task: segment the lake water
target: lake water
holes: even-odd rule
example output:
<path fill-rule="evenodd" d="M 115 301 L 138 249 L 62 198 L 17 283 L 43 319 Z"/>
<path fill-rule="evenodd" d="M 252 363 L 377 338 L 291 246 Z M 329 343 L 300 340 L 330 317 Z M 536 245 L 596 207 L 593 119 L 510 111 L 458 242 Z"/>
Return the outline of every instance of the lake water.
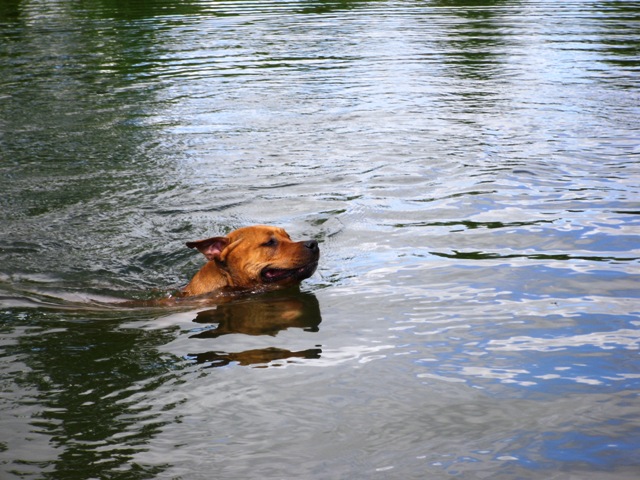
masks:
<path fill-rule="evenodd" d="M 0 475 L 1 479 L 636 479 L 640 470 L 640 10 L 637 2 L 596 0 L 247 1 L 4 0 L 0 6 Z M 217 307 L 123 309 L 110 300 L 158 298 L 186 283 L 204 261 L 183 243 L 256 223 L 281 225 L 296 239 L 318 239 L 322 254 L 318 272 L 297 290 L 245 297 Z"/>

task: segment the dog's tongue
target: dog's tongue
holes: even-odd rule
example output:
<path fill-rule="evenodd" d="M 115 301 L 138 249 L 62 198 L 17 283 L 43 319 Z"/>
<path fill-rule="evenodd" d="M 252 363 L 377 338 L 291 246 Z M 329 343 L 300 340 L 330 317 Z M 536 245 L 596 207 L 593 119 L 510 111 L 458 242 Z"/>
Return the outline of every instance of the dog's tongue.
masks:
<path fill-rule="evenodd" d="M 264 274 L 265 278 L 269 280 L 276 280 L 283 277 L 287 276 L 289 272 L 288 270 L 280 269 L 269 269 L 264 272 Z"/>
<path fill-rule="evenodd" d="M 278 282 L 290 278 L 300 278 L 298 279 L 307 278 L 312 273 L 315 267 L 311 265 L 307 265 L 294 269 L 285 269 L 271 268 L 267 269 L 262 272 L 263 279 L 268 282 Z"/>

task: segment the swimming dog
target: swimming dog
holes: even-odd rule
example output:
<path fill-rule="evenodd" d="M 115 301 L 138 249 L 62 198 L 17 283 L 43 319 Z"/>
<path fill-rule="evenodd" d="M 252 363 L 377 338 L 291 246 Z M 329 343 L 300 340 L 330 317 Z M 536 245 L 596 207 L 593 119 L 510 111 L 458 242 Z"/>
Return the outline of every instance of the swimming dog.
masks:
<path fill-rule="evenodd" d="M 317 267 L 320 253 L 317 241 L 309 240 L 294 242 L 284 229 L 270 226 L 258 225 L 238 229 L 222 237 L 215 237 L 186 243 L 187 247 L 196 249 L 205 256 L 208 261 L 182 290 L 183 296 L 199 296 L 226 289 L 241 290 L 269 290 L 298 284 L 313 274 Z"/>

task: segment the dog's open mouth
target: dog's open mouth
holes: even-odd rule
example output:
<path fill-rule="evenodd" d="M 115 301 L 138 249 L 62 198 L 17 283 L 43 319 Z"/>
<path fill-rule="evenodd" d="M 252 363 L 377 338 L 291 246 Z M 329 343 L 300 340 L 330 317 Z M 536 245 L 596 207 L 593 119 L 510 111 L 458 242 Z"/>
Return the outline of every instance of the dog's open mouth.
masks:
<path fill-rule="evenodd" d="M 281 282 L 290 279 L 299 281 L 310 277 L 315 271 L 317 267 L 317 262 L 312 262 L 304 266 L 292 269 L 283 269 L 266 267 L 262 270 L 261 275 L 264 282 L 269 283 Z"/>

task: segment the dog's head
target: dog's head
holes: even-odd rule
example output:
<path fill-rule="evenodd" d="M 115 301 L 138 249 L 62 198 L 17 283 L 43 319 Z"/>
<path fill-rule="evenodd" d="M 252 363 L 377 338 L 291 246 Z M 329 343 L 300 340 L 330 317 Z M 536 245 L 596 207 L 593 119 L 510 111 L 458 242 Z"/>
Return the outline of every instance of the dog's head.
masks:
<path fill-rule="evenodd" d="M 235 230 L 225 237 L 216 237 L 187 243 L 188 248 L 196 248 L 228 278 L 227 286 L 248 289 L 259 287 L 273 287 L 294 285 L 311 276 L 317 268 L 319 253 L 318 243 L 314 240 L 293 242 L 284 229 L 267 226 L 251 226 Z"/>

